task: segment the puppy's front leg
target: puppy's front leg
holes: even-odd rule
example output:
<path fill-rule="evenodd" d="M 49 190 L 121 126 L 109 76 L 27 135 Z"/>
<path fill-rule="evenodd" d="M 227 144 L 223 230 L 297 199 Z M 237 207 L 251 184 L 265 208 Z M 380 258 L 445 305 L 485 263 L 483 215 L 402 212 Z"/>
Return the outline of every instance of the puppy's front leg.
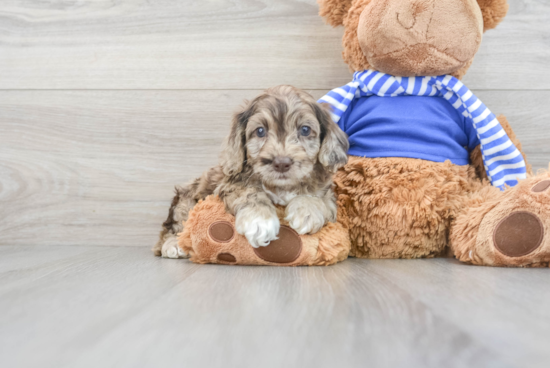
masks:
<path fill-rule="evenodd" d="M 269 245 L 271 241 L 276 239 L 279 232 L 280 224 L 275 208 L 271 201 L 265 193 L 261 192 L 254 192 L 249 190 L 246 194 L 235 200 L 232 204 L 236 219 L 236 228 L 237 232 L 245 236 L 250 244 L 256 248 Z"/>
<path fill-rule="evenodd" d="M 301 195 L 292 199 L 287 206 L 285 212 L 286 217 L 285 218 L 289 223 L 289 225 L 301 235 L 306 234 L 312 234 L 317 232 L 328 222 L 336 221 L 336 205 L 332 196 L 327 197 L 329 198 L 313 196 Z"/>

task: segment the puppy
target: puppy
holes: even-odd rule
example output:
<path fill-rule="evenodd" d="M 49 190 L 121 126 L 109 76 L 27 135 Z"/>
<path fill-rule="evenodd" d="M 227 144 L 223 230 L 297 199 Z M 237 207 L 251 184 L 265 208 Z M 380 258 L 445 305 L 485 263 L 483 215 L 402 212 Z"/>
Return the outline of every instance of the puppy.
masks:
<path fill-rule="evenodd" d="M 176 187 L 176 193 L 157 243 L 153 249 L 155 255 L 171 258 L 186 257 L 177 245 L 177 234 L 183 230 L 182 221 L 186 221 L 189 212 L 199 200 L 211 194 L 216 194 L 222 199 L 228 212 L 236 216 L 236 231 L 245 236 L 253 247 L 267 246 L 271 241 L 277 239 L 280 224 L 276 212 L 275 205 L 286 206 L 285 215 L 290 226 L 300 234 L 316 233 L 327 223 L 335 221 L 337 209 L 335 197 L 332 188 L 332 177 L 335 171 L 346 163 L 349 145 L 347 137 L 331 119 L 329 110 L 319 104 L 307 93 L 291 86 L 278 86 L 268 90 L 247 104 L 243 110 L 234 116 L 230 133 L 225 142 L 219 166 L 212 168 L 186 187 Z"/>

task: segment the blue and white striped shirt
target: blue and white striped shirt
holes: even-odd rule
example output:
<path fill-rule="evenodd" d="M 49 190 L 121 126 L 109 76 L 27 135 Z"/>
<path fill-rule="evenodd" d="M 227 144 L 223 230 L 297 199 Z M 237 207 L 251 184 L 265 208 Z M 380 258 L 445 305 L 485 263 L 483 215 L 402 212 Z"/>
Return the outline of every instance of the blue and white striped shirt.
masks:
<path fill-rule="evenodd" d="M 354 100 L 369 96 L 389 97 L 406 96 L 441 97 L 448 101 L 473 127 L 481 144 L 481 149 L 486 172 L 493 185 L 503 189 L 505 184 L 512 186 L 516 185 L 518 180 L 526 178 L 526 167 L 522 155 L 513 144 L 493 113 L 461 82 L 452 76 L 426 77 L 395 77 L 375 71 L 370 70 L 361 72 L 356 72 L 352 82 L 342 87 L 332 90 L 318 101 L 322 103 L 329 103 L 332 107 L 332 119 L 342 127 L 346 126 L 340 120 L 344 115 L 349 116 L 348 109 Z"/>

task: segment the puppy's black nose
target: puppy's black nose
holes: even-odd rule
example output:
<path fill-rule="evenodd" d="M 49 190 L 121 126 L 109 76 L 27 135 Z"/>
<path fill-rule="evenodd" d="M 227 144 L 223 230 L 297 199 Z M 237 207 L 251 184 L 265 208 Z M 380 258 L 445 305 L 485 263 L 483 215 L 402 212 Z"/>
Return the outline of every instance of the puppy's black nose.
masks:
<path fill-rule="evenodd" d="M 290 158 L 286 157 L 276 157 L 273 161 L 273 166 L 276 171 L 282 173 L 289 171 L 292 165 L 292 161 Z"/>

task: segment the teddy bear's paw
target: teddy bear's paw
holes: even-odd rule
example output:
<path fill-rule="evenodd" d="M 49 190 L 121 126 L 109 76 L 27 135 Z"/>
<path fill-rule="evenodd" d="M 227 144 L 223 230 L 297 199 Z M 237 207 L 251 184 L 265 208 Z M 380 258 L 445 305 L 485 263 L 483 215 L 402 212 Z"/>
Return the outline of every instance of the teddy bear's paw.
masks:
<path fill-rule="evenodd" d="M 278 233 L 278 239 L 272 240 L 268 245 L 255 248 L 246 247 L 244 250 L 242 246 L 231 246 L 235 238 L 235 233 L 234 228 L 230 222 L 224 221 L 217 221 L 209 226 L 208 233 L 209 238 L 218 244 L 218 252 L 216 256 L 216 263 L 227 264 L 255 264 L 259 263 L 251 257 L 251 253 L 257 257 L 265 261 L 277 264 L 284 264 L 293 262 L 301 255 L 302 249 L 302 242 L 300 236 L 293 230 L 287 226 L 280 226 Z"/>
<path fill-rule="evenodd" d="M 235 221 L 236 229 L 238 233 L 244 235 L 252 247 L 256 248 L 268 246 L 270 242 L 277 239 L 280 227 L 280 223 L 275 211 L 266 210 L 261 208 L 245 207 L 237 213 Z"/>
<path fill-rule="evenodd" d="M 300 236 L 292 229 L 286 226 L 281 226 L 278 239 L 271 242 L 268 246 L 254 249 L 254 253 L 260 258 L 266 261 L 278 264 L 282 264 L 294 262 L 300 255 L 302 251 L 302 242 Z"/>
<path fill-rule="evenodd" d="M 180 258 L 188 258 L 188 255 L 178 246 L 178 242 L 176 237 L 171 237 L 166 240 L 162 246 L 161 253 L 162 257 L 167 258 L 177 259 Z"/>
<path fill-rule="evenodd" d="M 289 222 L 290 227 L 294 229 L 300 235 L 317 233 L 326 223 L 324 214 L 326 211 L 326 207 L 320 198 L 314 197 L 301 196 L 291 200 L 285 210 L 285 220 Z"/>
<path fill-rule="evenodd" d="M 475 264 L 485 264 L 497 266 L 535 267 L 548 266 L 550 262 L 550 179 L 547 174 L 521 181 L 516 187 L 509 189 L 509 193 L 505 193 L 501 202 L 485 215 L 480 225 L 475 246 L 468 254 Z"/>
<path fill-rule="evenodd" d="M 496 249 L 505 256 L 512 258 L 524 258 L 539 252 L 530 263 L 539 263 L 547 259 L 550 254 L 550 249 L 540 252 L 536 251 L 542 247 L 545 240 L 550 234 L 545 234 L 545 227 L 543 220 L 550 222 L 550 216 L 545 216 L 546 212 L 541 210 L 550 204 L 550 179 L 544 179 L 533 182 L 525 186 L 530 188 L 525 195 L 524 200 L 531 199 L 530 203 L 526 203 L 525 210 L 520 209 L 513 211 L 499 222 L 494 231 L 493 238 L 493 242 Z"/>
<path fill-rule="evenodd" d="M 516 211 L 505 217 L 496 227 L 493 236 L 493 243 L 497 250 L 504 255 L 509 257 L 516 258 L 526 256 L 532 253 L 541 246 L 544 236 L 544 225 L 538 216 L 533 213 L 525 211 Z"/>

